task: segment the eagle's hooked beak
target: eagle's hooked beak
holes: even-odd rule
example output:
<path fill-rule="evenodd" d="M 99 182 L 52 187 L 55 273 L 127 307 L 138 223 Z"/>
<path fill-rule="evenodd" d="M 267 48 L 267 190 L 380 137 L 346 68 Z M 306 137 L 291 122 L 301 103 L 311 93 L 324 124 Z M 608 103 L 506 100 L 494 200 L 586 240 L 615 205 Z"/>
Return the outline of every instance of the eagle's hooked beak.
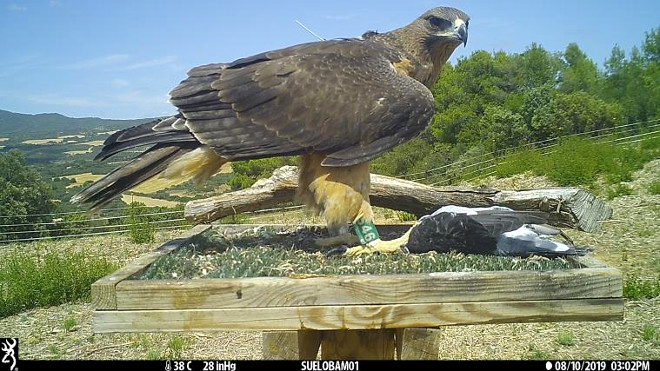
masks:
<path fill-rule="evenodd" d="M 468 38 L 468 34 L 467 27 L 465 23 L 461 23 L 456 30 L 456 33 L 459 40 L 462 41 L 464 46 L 466 46 Z"/>

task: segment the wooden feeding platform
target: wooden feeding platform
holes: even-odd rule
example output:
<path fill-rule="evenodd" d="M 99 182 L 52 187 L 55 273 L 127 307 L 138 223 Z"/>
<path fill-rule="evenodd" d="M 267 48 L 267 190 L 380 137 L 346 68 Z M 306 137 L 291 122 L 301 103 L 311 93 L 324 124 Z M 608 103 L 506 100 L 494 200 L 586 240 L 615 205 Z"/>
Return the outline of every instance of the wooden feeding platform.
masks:
<path fill-rule="evenodd" d="M 285 277 L 212 278 L 186 279 L 141 279 L 142 275 L 158 258 L 171 255 L 194 244 L 194 240 L 210 230 L 224 234 L 249 230 L 253 225 L 197 225 L 179 238 L 172 240 L 93 284 L 94 331 L 98 333 L 119 332 L 163 332 L 245 330 L 263 330 L 263 358 L 316 358 L 320 347 L 322 358 L 335 359 L 390 359 L 437 358 L 438 340 L 432 329 L 440 326 L 521 322 L 588 321 L 620 320 L 623 316 L 622 279 L 620 272 L 591 259 L 579 258 L 573 269 L 430 272 L 409 274 L 349 275 L 291 274 Z M 379 226 L 379 230 L 387 231 L 388 226 Z"/>
<path fill-rule="evenodd" d="M 186 278 L 172 275 L 153 279 L 141 279 L 163 261 L 199 244 L 199 238 L 211 231 L 226 235 L 245 232 L 257 226 L 241 225 L 202 224 L 92 285 L 95 332 L 163 332 L 186 331 L 263 330 L 263 357 L 267 359 L 309 359 L 317 357 L 320 348 L 323 359 L 393 359 L 437 359 L 438 339 L 433 329 L 441 326 L 521 322 L 621 320 L 623 316 L 622 281 L 621 273 L 592 259 L 581 257 L 565 266 L 546 265 L 539 270 L 520 270 L 516 262 L 505 269 L 475 269 L 477 261 L 466 262 L 462 269 L 427 268 L 418 271 L 388 270 L 399 266 L 385 262 L 383 272 L 340 274 L 323 270 L 334 262 L 318 255 L 322 264 L 307 272 L 290 270 L 297 257 L 273 269 L 287 274 L 272 278 L 272 269 L 264 276 L 232 278 L 226 275 Z M 406 211 L 419 217 L 447 204 L 466 206 L 507 206 L 517 210 L 548 211 L 550 224 L 591 232 L 600 229 L 602 221 L 612 216 L 612 209 L 588 191 L 577 188 L 555 188 L 519 191 L 503 191 L 487 188 L 439 188 L 408 181 L 371 174 L 371 205 Z M 185 217 L 194 223 L 210 223 L 225 216 L 258 210 L 292 202 L 297 188 L 297 167 L 285 166 L 275 171 L 269 179 L 260 180 L 250 188 L 187 203 Z M 368 260 L 346 262 L 341 269 L 361 264 L 373 267 L 375 257 Z M 239 256 L 225 261 L 220 266 L 230 266 L 247 258 Z M 252 254 L 247 260 L 262 261 L 266 256 Z M 378 226 L 382 236 L 395 226 Z M 404 263 L 418 258 L 405 255 Z M 410 225 L 397 227 L 403 232 Z M 435 261 L 449 256 L 442 253 Z M 317 264 L 313 259 L 304 266 Z"/>

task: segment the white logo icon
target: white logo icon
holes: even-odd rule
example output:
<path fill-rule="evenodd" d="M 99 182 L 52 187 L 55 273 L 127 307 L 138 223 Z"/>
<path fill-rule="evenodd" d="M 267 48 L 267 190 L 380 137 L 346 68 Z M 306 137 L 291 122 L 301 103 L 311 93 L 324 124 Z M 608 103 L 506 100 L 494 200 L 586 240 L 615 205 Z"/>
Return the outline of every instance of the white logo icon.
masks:
<path fill-rule="evenodd" d="M 10 371 L 13 371 L 16 365 L 16 359 L 14 347 L 15 348 L 17 344 L 17 339 L 6 339 L 5 343 L 2 344 L 2 350 L 5 354 L 1 361 L 3 363 L 11 363 Z"/>

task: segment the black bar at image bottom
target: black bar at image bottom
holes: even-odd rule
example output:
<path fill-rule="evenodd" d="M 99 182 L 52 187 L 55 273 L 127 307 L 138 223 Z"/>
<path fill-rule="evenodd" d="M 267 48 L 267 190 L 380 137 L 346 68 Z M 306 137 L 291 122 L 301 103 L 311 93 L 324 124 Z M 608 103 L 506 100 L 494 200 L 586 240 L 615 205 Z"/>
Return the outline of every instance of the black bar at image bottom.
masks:
<path fill-rule="evenodd" d="M 398 367 L 414 367 L 421 370 L 431 369 L 436 370 L 440 367 L 446 369 L 451 369 L 469 366 L 476 366 L 485 369 L 499 367 L 504 367 L 508 370 L 553 371 L 641 371 L 660 370 L 660 360 L 535 360 L 513 361 L 468 361 L 454 360 L 432 361 L 366 361 L 344 360 L 309 360 L 287 361 L 255 361 L 233 360 L 171 360 L 149 361 L 111 361 L 83 360 L 79 361 L 71 360 L 64 361 L 58 360 L 21 360 L 13 364 L 0 364 L 0 370 L 21 371 L 57 369 L 91 369 L 95 371 L 110 370 L 128 370 L 132 369 L 166 371 L 235 371 L 275 369 L 280 370 L 319 371 L 366 371 L 373 370 L 382 371 L 383 367 L 391 366 Z"/>

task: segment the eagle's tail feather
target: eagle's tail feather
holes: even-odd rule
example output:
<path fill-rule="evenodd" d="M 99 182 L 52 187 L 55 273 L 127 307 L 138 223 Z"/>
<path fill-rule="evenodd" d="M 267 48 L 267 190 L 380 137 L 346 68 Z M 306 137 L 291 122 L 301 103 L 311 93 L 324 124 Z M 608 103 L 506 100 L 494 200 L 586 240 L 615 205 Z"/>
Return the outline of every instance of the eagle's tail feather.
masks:
<path fill-rule="evenodd" d="M 101 152 L 97 157 L 102 160 L 124 150 L 150 144 L 155 144 L 130 161 L 101 178 L 72 197 L 71 203 L 83 202 L 92 204 L 91 210 L 97 210 L 124 192 L 133 189 L 140 192 L 146 193 L 165 188 L 192 179 L 198 183 L 205 181 L 218 171 L 227 160 L 215 153 L 213 149 L 200 143 L 186 128 L 178 125 L 175 117 L 163 120 L 159 120 L 117 132 L 107 139 Z"/>
<path fill-rule="evenodd" d="M 94 159 L 102 161 L 116 154 L 125 150 L 147 145 L 152 145 L 162 143 L 179 143 L 184 142 L 199 143 L 185 125 L 185 119 L 177 115 L 164 119 L 159 119 L 143 124 L 116 132 L 109 137 L 104 141 L 104 145 L 101 151 Z"/>

